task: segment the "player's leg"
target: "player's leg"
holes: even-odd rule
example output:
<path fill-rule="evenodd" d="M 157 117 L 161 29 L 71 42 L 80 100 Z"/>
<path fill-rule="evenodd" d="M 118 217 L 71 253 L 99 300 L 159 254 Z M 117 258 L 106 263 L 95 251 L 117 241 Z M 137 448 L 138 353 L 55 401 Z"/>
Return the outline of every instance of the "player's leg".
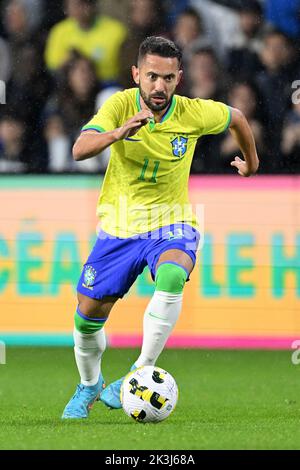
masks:
<path fill-rule="evenodd" d="M 153 365 L 162 351 L 166 342 L 174 327 L 181 311 L 183 290 L 186 281 L 195 264 L 189 255 L 183 251 L 178 249 L 167 250 L 160 255 L 155 267 L 156 271 L 155 279 L 156 289 L 144 315 L 144 329 L 142 350 L 140 356 L 132 367 L 131 370 L 144 365 Z M 121 408 L 120 393 L 121 386 L 124 376 L 106 387 L 101 394 L 100 399 L 109 407 L 115 409 Z"/>
<path fill-rule="evenodd" d="M 147 365 L 154 365 L 162 351 L 179 317 L 182 307 L 183 291 L 186 281 L 194 266 L 194 263 L 189 255 L 185 252 L 178 249 L 173 249 L 165 251 L 161 254 L 156 265 L 155 273 L 155 291 L 147 307 L 144 315 L 143 332 L 143 341 L 141 353 L 135 364 L 136 367 Z"/>
<path fill-rule="evenodd" d="M 104 325 L 108 318 L 110 312 L 117 299 L 112 297 L 106 297 L 100 300 L 90 298 L 78 292 L 78 306 L 75 314 L 74 335 L 74 348 L 76 361 L 82 384 L 86 386 L 93 386 L 98 382 L 101 357 L 106 347 L 106 343 L 104 329 Z"/>
<path fill-rule="evenodd" d="M 74 336 L 76 361 L 80 375 L 81 381 L 74 396 L 68 404 L 63 415 L 66 418 L 87 417 L 90 404 L 96 400 L 103 388 L 104 381 L 100 371 L 100 365 L 101 357 L 105 348 L 105 339 L 103 327 L 116 300 L 123 297 L 128 291 L 136 278 L 142 271 L 146 263 L 143 258 L 140 263 L 136 263 L 137 255 L 141 251 L 136 245 L 138 241 L 129 239 L 119 239 L 100 232 L 98 238 L 83 270 L 77 286 L 78 298 L 78 306 L 75 316 Z"/>
<path fill-rule="evenodd" d="M 74 319 L 74 350 L 76 362 L 81 380 L 74 395 L 68 403 L 63 413 L 63 418 L 84 418 L 88 417 L 89 411 L 95 401 L 99 399 L 100 394 L 104 387 L 104 380 L 100 370 L 101 358 L 106 346 L 105 336 L 103 327 L 117 298 L 111 297 L 105 297 L 101 300 L 93 299 L 78 292 L 78 305 Z"/>

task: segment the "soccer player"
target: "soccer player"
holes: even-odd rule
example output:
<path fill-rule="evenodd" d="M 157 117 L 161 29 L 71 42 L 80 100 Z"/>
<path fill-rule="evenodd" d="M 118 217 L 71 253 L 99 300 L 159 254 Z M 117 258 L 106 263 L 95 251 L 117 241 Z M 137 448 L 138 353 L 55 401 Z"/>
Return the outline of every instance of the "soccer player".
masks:
<path fill-rule="evenodd" d="M 180 314 L 184 287 L 195 264 L 197 247 L 200 236 L 196 218 L 193 214 L 188 199 L 188 181 L 191 163 L 197 139 L 203 135 L 220 133 L 229 128 L 244 156 L 244 160 L 237 157 L 231 164 L 241 176 L 248 177 L 257 171 L 258 159 L 253 135 L 243 114 L 236 109 L 231 109 L 225 104 L 209 100 L 193 99 L 175 95 L 175 90 L 182 76 L 180 51 L 174 43 L 161 37 L 147 37 L 140 46 L 137 66 L 132 67 L 133 79 L 138 87 L 119 92 L 106 101 L 97 114 L 83 129 L 73 148 L 74 159 L 78 161 L 93 157 L 111 145 L 111 157 L 102 188 L 97 211 L 102 223 L 96 243 L 85 265 L 78 284 L 78 306 L 75 316 L 74 340 L 75 344 L 75 356 L 81 380 L 74 395 L 65 408 L 62 418 L 86 418 L 94 402 L 99 399 L 111 408 L 121 408 L 120 393 L 122 378 L 105 387 L 100 368 L 101 358 L 105 348 L 104 325 L 115 302 L 125 295 L 147 264 L 156 288 L 144 315 L 142 351 L 131 369 L 145 365 L 154 365 L 175 325 Z"/>

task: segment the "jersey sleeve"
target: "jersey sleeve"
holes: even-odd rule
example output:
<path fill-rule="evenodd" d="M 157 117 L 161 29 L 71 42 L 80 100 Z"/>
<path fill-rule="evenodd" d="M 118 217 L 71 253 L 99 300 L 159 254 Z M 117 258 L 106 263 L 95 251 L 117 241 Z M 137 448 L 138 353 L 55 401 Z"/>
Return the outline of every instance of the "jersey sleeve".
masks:
<path fill-rule="evenodd" d="M 107 100 L 101 107 L 96 115 L 82 128 L 82 132 L 89 130 L 94 130 L 100 132 L 104 132 L 111 131 L 121 126 L 121 120 L 124 108 L 122 105 L 121 92 L 117 92 L 109 98 Z"/>
<path fill-rule="evenodd" d="M 210 100 L 196 99 L 194 100 L 197 110 L 195 108 L 195 115 L 199 120 L 199 127 L 200 135 L 204 135 L 217 134 L 221 133 L 227 130 L 230 124 L 231 120 L 231 112 L 230 107 L 223 103 Z"/>

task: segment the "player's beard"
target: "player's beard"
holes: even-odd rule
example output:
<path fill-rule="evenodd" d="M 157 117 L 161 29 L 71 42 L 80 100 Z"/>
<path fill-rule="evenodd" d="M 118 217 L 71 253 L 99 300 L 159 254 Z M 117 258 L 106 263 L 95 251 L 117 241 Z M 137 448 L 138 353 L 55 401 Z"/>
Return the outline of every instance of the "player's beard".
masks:
<path fill-rule="evenodd" d="M 163 110 L 167 108 L 171 102 L 174 95 L 174 93 L 171 95 L 169 99 L 168 98 L 163 92 L 158 92 L 151 94 L 153 95 L 148 95 L 143 91 L 141 87 L 139 87 L 140 93 L 141 97 L 142 96 L 143 100 L 149 109 L 154 112 L 158 112 Z M 165 101 L 160 104 L 156 104 L 151 101 L 152 100 L 150 99 L 154 97 L 164 98 Z"/>

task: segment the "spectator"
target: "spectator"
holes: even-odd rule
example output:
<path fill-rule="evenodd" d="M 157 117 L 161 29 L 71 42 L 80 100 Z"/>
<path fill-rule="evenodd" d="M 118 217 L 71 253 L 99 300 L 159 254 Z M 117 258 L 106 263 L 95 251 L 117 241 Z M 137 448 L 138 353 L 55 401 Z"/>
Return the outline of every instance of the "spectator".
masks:
<path fill-rule="evenodd" d="M 61 115 L 66 129 L 71 138 L 75 138 L 83 125 L 94 113 L 96 97 L 99 91 L 99 87 L 93 62 L 81 55 L 74 52 L 72 57 L 63 67 L 59 82 L 57 84 L 57 89 L 47 103 L 46 110 L 46 114 L 57 114 Z"/>
<path fill-rule="evenodd" d="M 67 13 L 67 18 L 56 25 L 51 29 L 47 43 L 45 55 L 48 68 L 53 72 L 58 70 L 69 60 L 71 51 L 75 50 L 83 54 L 96 64 L 97 75 L 99 80 L 108 83 L 117 81 L 119 74 L 119 56 L 120 48 L 126 36 L 126 28 L 118 21 L 106 16 L 99 16 L 97 13 L 97 0 L 66 0 L 65 4 Z"/>
<path fill-rule="evenodd" d="M 11 69 L 10 80 L 7 87 L 8 105 L 15 109 L 19 108 L 22 118 L 34 127 L 37 120 L 43 103 L 48 93 L 50 84 L 47 75 L 43 72 L 43 67 L 39 29 L 40 19 L 36 17 L 39 11 L 38 7 L 41 2 L 32 0 L 12 0 L 6 4 L 4 11 L 4 22 L 9 48 L 11 63 Z"/>
<path fill-rule="evenodd" d="M 260 55 L 261 61 L 264 66 L 264 70 L 258 74 L 256 81 L 262 94 L 266 109 L 266 130 L 268 134 L 269 166 L 269 170 L 275 172 L 279 170 L 281 157 L 280 150 L 280 138 L 282 131 L 283 117 L 290 104 L 291 86 L 292 82 L 298 78 L 298 69 L 295 62 L 296 58 L 295 50 L 290 40 L 282 33 L 278 31 L 269 31 L 265 36 L 262 50 Z"/>
<path fill-rule="evenodd" d="M 189 53 L 197 45 L 201 45 L 201 42 L 208 42 L 207 38 L 206 38 L 202 19 L 199 13 L 194 8 L 190 7 L 179 14 L 177 18 L 174 26 L 172 32 L 172 38 L 177 45 L 182 49 L 183 53 L 183 57 Z"/>
<path fill-rule="evenodd" d="M 219 101 L 224 99 L 227 80 L 225 75 L 213 49 L 209 47 L 203 47 L 195 50 L 190 56 L 187 68 L 187 94 L 192 98 L 213 99 Z M 207 135 L 202 137 L 196 147 L 195 156 L 192 163 L 192 172 L 198 172 L 212 173 L 220 171 L 219 154 L 219 149 L 222 135 L 212 136 Z"/>
<path fill-rule="evenodd" d="M 74 53 L 73 57 L 64 67 L 62 71 L 61 80 L 58 84 L 57 90 L 48 102 L 45 110 L 46 122 L 44 133 L 48 144 L 49 160 L 49 168 L 54 171 L 67 171 L 72 169 L 73 163 L 71 156 L 71 148 L 82 127 L 90 118 L 94 114 L 96 99 L 99 90 L 95 67 L 91 61 L 77 53 Z M 57 156 L 58 151 L 61 156 L 59 160 Z M 83 162 L 82 166 L 83 168 L 87 165 Z M 66 154 L 62 154 L 65 148 Z"/>
<path fill-rule="evenodd" d="M 17 73 L 19 65 L 22 59 L 23 49 L 25 47 L 29 44 L 34 44 L 35 49 L 42 55 L 43 41 L 41 38 L 41 32 L 39 28 L 41 17 L 37 17 L 39 11 L 38 7 L 40 3 L 38 0 L 35 2 L 36 8 L 31 11 L 33 1 L 27 0 L 12 0 L 6 4 L 4 11 L 4 26 L 9 48 L 13 79 Z M 38 61 L 42 61 L 41 56 Z"/>
<path fill-rule="evenodd" d="M 6 31 L 8 30 L 15 33 L 22 34 L 26 29 L 32 32 L 36 31 L 39 28 L 43 18 L 43 14 L 44 0 L 7 0 L 4 4 L 4 12 L 3 25 Z"/>
<path fill-rule="evenodd" d="M 222 69 L 213 49 L 209 47 L 203 47 L 197 49 L 191 53 L 187 67 L 187 84 L 188 88 L 186 91 L 189 96 L 193 98 L 198 98 L 220 100 L 224 99 L 224 90 L 226 86 L 226 77 Z"/>
<path fill-rule="evenodd" d="M 258 91 L 255 85 L 250 82 L 237 82 L 232 87 L 229 93 L 227 102 L 231 107 L 236 108 L 243 112 L 250 126 L 254 136 L 258 153 L 262 159 L 264 147 L 264 131 L 263 126 L 258 117 L 259 115 L 259 106 L 260 100 Z M 243 158 L 232 136 L 229 132 L 223 138 L 220 148 L 220 152 L 222 160 L 222 167 L 221 171 L 224 173 L 231 173 L 230 162 L 238 155 Z"/>
<path fill-rule="evenodd" d="M 120 85 L 124 88 L 129 88 L 133 86 L 133 82 L 131 76 L 131 66 L 136 63 L 140 43 L 148 36 L 165 34 L 164 17 L 164 12 L 162 9 L 160 0 L 130 0 L 129 5 L 129 33 L 127 38 L 121 47 L 120 60 Z"/>
<path fill-rule="evenodd" d="M 25 134 L 26 148 L 29 149 L 26 162 L 29 171 L 44 171 L 43 155 L 44 143 L 42 137 L 40 118 L 41 112 L 44 107 L 51 88 L 51 84 L 49 78 L 43 68 L 38 51 L 32 44 L 29 43 L 21 48 L 19 54 L 20 60 L 15 65 L 11 79 L 8 83 L 7 90 L 7 106 L 11 109 L 17 110 L 15 115 L 25 123 Z"/>
<path fill-rule="evenodd" d="M 283 129 L 282 135 L 281 150 L 283 154 L 282 164 L 280 170 L 285 173 L 300 173 L 300 161 L 299 157 L 300 153 L 300 101 L 298 98 L 293 104 L 292 109 L 287 113 L 284 124 Z"/>
<path fill-rule="evenodd" d="M 183 53 L 182 62 L 183 69 L 187 70 L 190 57 L 195 49 L 205 48 L 204 47 L 212 48 L 205 33 L 202 18 L 195 8 L 189 7 L 178 15 L 172 32 L 172 40 L 181 48 Z M 177 88 L 177 94 L 189 94 L 186 84 L 186 74 L 184 74 L 180 83 Z M 194 57 L 190 60 L 197 62 L 197 58 Z M 197 72 L 192 74 L 196 75 Z"/>
<path fill-rule="evenodd" d="M 25 170 L 24 159 L 24 142 L 25 128 L 23 122 L 12 116 L 3 116 L 0 121 L 0 173 L 13 172 L 21 172 Z"/>
<path fill-rule="evenodd" d="M 233 75 L 235 79 L 245 79 L 257 73 L 263 69 L 258 56 L 262 48 L 262 37 L 261 37 L 263 21 L 263 13 L 262 8 L 259 2 L 255 0 L 247 0 L 242 2 L 239 11 L 239 24 L 240 28 L 231 39 L 231 45 L 227 53 L 227 57 L 228 71 Z"/>
<path fill-rule="evenodd" d="M 231 40 L 236 35 L 240 28 L 239 25 L 238 13 L 231 8 L 216 4 L 213 0 L 190 0 L 191 6 L 198 10 L 201 15 L 209 41 L 217 52 L 219 59 L 225 59 L 227 51 L 231 46 Z"/>

